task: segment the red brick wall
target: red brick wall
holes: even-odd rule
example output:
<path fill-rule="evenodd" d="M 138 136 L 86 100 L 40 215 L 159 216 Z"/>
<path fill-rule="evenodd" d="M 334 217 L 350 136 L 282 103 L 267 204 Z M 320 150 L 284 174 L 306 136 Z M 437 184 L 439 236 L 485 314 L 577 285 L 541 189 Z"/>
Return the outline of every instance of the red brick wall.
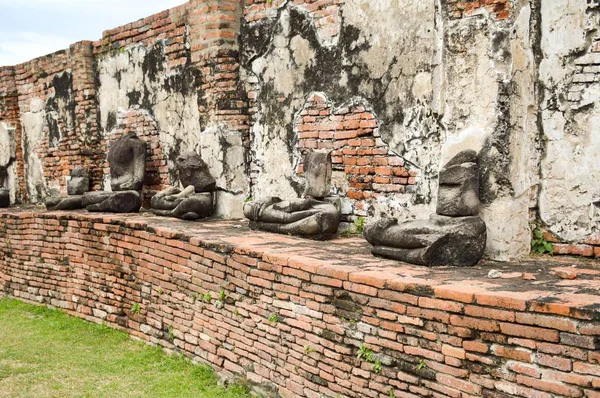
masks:
<path fill-rule="evenodd" d="M 361 105 L 351 105 L 334 109 L 326 97 L 320 94 L 314 94 L 308 99 L 294 125 L 298 135 L 298 147 L 302 156 L 307 150 L 331 150 L 333 170 L 345 172 L 348 188 L 343 194 L 348 198 L 356 201 L 353 206 L 355 215 L 363 215 L 370 201 L 376 200 L 379 195 L 394 194 L 402 194 L 406 192 L 406 186 L 416 186 L 418 171 L 405 168 L 403 159 L 390 152 L 387 145 L 379 136 L 379 121 L 372 112 Z M 298 172 L 302 172 L 301 164 Z"/>
<path fill-rule="evenodd" d="M 408 268 L 385 268 L 390 262 L 372 259 L 370 269 L 361 269 L 368 247 L 358 239 L 346 239 L 343 251 L 358 250 L 351 256 L 330 260 L 339 244 L 303 243 L 310 256 L 288 251 L 290 238 L 235 229 L 227 222 L 203 223 L 204 233 L 191 233 L 184 222 L 163 223 L 141 217 L 59 213 L 5 212 L 0 213 L 0 291 L 5 295 L 55 306 L 79 317 L 121 328 L 140 338 L 194 356 L 228 374 L 243 375 L 253 381 L 274 384 L 283 397 L 347 396 L 352 397 L 389 397 L 390 388 L 396 397 L 472 397 L 505 398 L 515 396 L 550 398 L 556 396 L 597 398 L 600 385 L 600 316 L 597 295 L 559 295 L 552 299 L 544 285 L 532 285 L 534 290 L 510 292 L 492 290 L 485 276 L 473 277 L 469 283 L 458 283 L 455 271 L 450 282 L 439 282 L 445 271 Z M 380 372 L 374 371 L 374 363 L 357 358 L 361 344 L 382 360 Z M 130 311 L 136 302 L 141 308 L 140 314 Z M 219 300 L 221 290 L 227 298 Z"/>
<path fill-rule="evenodd" d="M 507 19 L 510 15 L 511 0 L 446 0 L 448 12 L 450 19 L 457 19 L 471 16 L 485 11 L 496 17 L 497 19 L 502 20 Z"/>
<path fill-rule="evenodd" d="M 204 105 L 200 107 L 200 113 L 208 118 L 211 122 L 227 126 L 230 130 L 243 132 L 245 143 L 249 143 L 249 106 L 247 96 L 243 89 L 240 79 L 239 51 L 238 38 L 242 13 L 242 2 L 238 0 L 222 0 L 218 1 L 204 0 L 195 0 L 190 3 L 192 10 L 189 20 L 192 57 L 192 63 L 202 71 L 203 80 L 202 91 Z"/>

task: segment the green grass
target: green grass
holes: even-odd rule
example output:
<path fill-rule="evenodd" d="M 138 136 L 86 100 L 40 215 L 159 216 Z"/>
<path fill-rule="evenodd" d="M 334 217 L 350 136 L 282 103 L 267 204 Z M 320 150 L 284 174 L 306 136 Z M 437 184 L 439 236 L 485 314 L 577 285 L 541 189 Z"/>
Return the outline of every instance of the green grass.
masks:
<path fill-rule="evenodd" d="M 217 378 L 209 367 L 195 365 L 183 357 L 167 355 L 157 348 L 130 339 L 127 334 L 103 326 L 90 323 L 68 316 L 62 312 L 3 298 L 0 302 L 0 397 L 186 397 L 235 398 L 248 396 L 245 387 L 233 385 L 227 389 L 217 385 Z"/>

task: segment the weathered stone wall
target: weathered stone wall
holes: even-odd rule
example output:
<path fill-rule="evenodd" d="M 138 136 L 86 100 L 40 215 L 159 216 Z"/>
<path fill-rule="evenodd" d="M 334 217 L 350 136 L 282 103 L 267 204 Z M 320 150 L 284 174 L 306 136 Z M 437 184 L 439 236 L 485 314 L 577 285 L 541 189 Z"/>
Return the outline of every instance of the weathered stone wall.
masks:
<path fill-rule="evenodd" d="M 194 150 L 202 153 L 218 183 L 217 214 L 226 217 L 240 217 L 243 198 L 270 195 L 295 198 L 303 193 L 302 154 L 308 149 L 333 150 L 334 192 L 343 196 L 344 222 L 388 214 L 402 219 L 427 217 L 436 203 L 438 168 L 456 152 L 469 147 L 481 151 L 482 215 L 488 226 L 487 256 L 505 261 L 529 253 L 532 227 L 540 226 L 548 240 L 556 242 L 556 253 L 600 256 L 600 167 L 598 141 L 594 136 L 600 79 L 599 10 L 596 0 L 563 1 L 558 5 L 530 0 L 251 0 L 193 0 L 183 5 L 104 33 L 101 41 L 79 43 L 64 51 L 0 71 L 0 120 L 17 143 L 10 176 L 15 202 L 41 203 L 53 188 L 63 190 L 70 169 L 80 164 L 91 168 L 95 189 L 107 189 L 108 170 L 105 161 L 109 140 L 124 131 L 135 130 L 144 137 L 152 137 L 147 168 L 150 172 L 144 188 L 147 197 L 177 179 L 173 161 L 181 151 Z"/>
<path fill-rule="evenodd" d="M 0 212 L 0 294 L 58 307 L 73 315 L 124 330 L 137 337 L 213 365 L 225 375 L 246 377 L 266 391 L 277 392 L 283 397 L 391 397 L 416 398 L 422 397 L 487 398 L 530 397 L 600 397 L 600 303 L 598 271 L 592 267 L 571 268 L 571 262 L 558 263 L 539 272 L 539 264 L 523 264 L 523 271 L 534 273 L 538 280 L 525 280 L 508 265 L 505 277 L 491 282 L 486 273 L 498 264 L 466 269 L 432 269 L 402 265 L 370 256 L 368 244 L 357 238 L 318 242 L 234 228 L 235 222 L 188 223 L 140 216 L 6 211 Z M 566 284 L 553 273 L 579 272 L 579 285 Z"/>

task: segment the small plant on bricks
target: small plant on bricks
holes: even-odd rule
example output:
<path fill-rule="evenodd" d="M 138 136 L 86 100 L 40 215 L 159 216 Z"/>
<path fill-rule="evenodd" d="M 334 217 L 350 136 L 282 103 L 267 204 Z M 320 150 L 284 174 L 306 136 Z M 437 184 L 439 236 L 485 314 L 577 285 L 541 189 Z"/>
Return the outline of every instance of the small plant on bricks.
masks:
<path fill-rule="evenodd" d="M 533 238 L 531 244 L 532 251 L 538 254 L 548 253 L 552 255 L 554 252 L 554 248 L 552 243 L 545 240 L 543 234 L 540 230 L 536 228 L 533 232 Z"/>
<path fill-rule="evenodd" d="M 377 374 L 381 374 L 380 373 L 382 369 L 382 364 L 380 360 L 378 359 L 376 359 L 373 367 L 373 371 Z"/>
<path fill-rule="evenodd" d="M 206 292 L 203 296 L 203 301 L 207 303 L 211 302 L 212 298 L 212 296 L 210 292 Z"/>
<path fill-rule="evenodd" d="M 361 342 L 357 355 L 357 359 L 361 360 L 365 360 L 368 362 L 373 362 L 373 351 L 368 348 L 363 344 Z"/>
<path fill-rule="evenodd" d="M 354 220 L 355 233 L 360 234 L 362 234 L 364 229 L 364 218 L 361 216 L 360 216 Z"/>

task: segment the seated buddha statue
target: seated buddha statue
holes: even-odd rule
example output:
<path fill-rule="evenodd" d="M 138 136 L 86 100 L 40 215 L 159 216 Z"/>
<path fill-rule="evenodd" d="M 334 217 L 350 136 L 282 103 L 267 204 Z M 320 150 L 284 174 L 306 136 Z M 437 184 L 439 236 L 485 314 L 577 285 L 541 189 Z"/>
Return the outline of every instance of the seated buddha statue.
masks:
<path fill-rule="evenodd" d="M 433 266 L 438 265 L 472 266 L 480 260 L 485 250 L 486 238 L 486 226 L 483 220 L 477 215 L 479 206 L 479 175 L 477 153 L 471 149 L 459 153 L 448 162 L 439 173 L 439 187 L 436 214 L 432 214 L 429 219 L 398 222 L 397 218 L 381 218 L 365 226 L 364 236 L 369 243 L 373 245 L 372 254 L 419 265 Z"/>
<path fill-rule="evenodd" d="M 155 215 L 175 217 L 186 220 L 195 220 L 207 217 L 213 214 L 214 210 L 214 193 L 216 189 L 216 182 L 210 173 L 207 165 L 197 153 L 192 152 L 179 156 L 176 161 L 180 182 L 186 188 L 169 187 L 161 191 L 151 198 L 151 210 Z"/>
<path fill-rule="evenodd" d="M 90 177 L 88 171 L 80 166 L 72 170 L 70 178 L 67 184 L 67 190 L 68 196 L 62 196 L 58 193 L 46 200 L 46 206 L 48 210 L 74 210 L 83 208 L 83 194 L 89 191 L 90 185 Z"/>
<path fill-rule="evenodd" d="M 305 174 L 306 186 L 303 199 L 283 200 L 277 197 L 267 197 L 246 203 L 244 207 L 244 214 L 250 221 L 250 228 L 271 232 L 318 239 L 328 239 L 336 233 L 340 222 L 341 214 L 339 200 L 331 200 L 326 197 L 330 191 L 331 169 L 331 157 L 330 153 L 310 152 L 305 156 L 303 165 Z"/>
<path fill-rule="evenodd" d="M 111 187 L 112 191 L 98 191 L 88 192 L 83 195 L 83 205 L 89 212 L 108 212 L 123 213 L 138 212 L 142 204 L 142 197 L 141 192 L 144 180 L 146 153 L 146 143 L 141 140 L 132 132 L 121 137 L 112 143 L 108 155 L 108 161 L 110 169 Z"/>

